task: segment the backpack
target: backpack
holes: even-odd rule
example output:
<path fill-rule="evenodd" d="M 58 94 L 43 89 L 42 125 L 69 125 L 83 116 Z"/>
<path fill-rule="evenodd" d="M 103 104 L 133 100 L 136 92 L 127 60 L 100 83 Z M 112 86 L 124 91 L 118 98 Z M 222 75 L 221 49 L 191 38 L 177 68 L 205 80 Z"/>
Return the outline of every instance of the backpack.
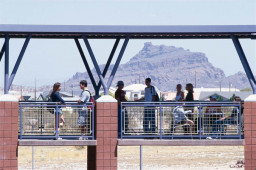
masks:
<path fill-rule="evenodd" d="M 155 93 L 156 91 L 155 99 L 156 102 L 160 101 L 160 99 L 158 93 L 157 93 L 154 86 L 151 86 L 151 94 L 153 94 L 152 88 L 153 90 L 154 88 Z"/>
<path fill-rule="evenodd" d="M 55 111 L 56 106 L 54 106 L 55 104 L 50 103 L 52 104 L 47 104 L 47 110 L 52 114 L 56 113 L 55 112 Z M 52 98 L 50 95 L 47 100 L 47 102 L 53 102 L 52 99 Z"/>
<path fill-rule="evenodd" d="M 84 90 L 88 92 L 89 92 L 90 96 L 89 102 L 93 102 L 92 103 L 95 108 L 95 100 L 93 96 L 91 94 L 89 90 Z M 88 108 L 92 109 L 92 106 L 88 106 Z"/>

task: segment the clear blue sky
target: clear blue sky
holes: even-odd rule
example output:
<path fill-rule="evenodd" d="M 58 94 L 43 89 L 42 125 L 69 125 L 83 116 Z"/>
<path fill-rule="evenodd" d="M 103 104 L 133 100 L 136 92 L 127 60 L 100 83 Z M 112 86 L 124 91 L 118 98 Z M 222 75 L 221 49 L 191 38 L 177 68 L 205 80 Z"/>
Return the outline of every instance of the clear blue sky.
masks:
<path fill-rule="evenodd" d="M 256 0 L 108 0 L 21 0 L 0 0 L 0 24 L 40 24 L 45 25 L 49 24 L 60 25 L 256 25 Z M 28 47 L 13 84 L 28 85 L 33 85 L 35 77 L 39 85 L 47 84 L 51 84 L 57 81 L 61 82 L 68 79 L 77 72 L 84 72 L 85 69 L 73 40 L 38 40 L 32 39 Z M 151 42 L 156 45 L 162 44 L 180 47 L 197 52 L 204 52 L 214 66 L 223 69 L 226 75 L 230 75 L 243 70 L 243 69 L 231 40 L 152 40 Z M 99 63 L 102 64 L 106 61 L 113 44 L 115 40 L 95 40 L 90 42 Z M 256 40 L 247 39 L 241 41 L 243 47 L 255 75 L 256 73 Z M 131 40 L 128 45 L 122 63 L 126 62 L 138 52 L 146 41 L 142 40 Z M 10 40 L 10 73 L 12 69 L 24 40 Z M 2 61 L 0 65 L 0 86 L 3 86 L 3 76 L 4 66 Z M 4 40 L 0 40 L 1 47 Z"/>

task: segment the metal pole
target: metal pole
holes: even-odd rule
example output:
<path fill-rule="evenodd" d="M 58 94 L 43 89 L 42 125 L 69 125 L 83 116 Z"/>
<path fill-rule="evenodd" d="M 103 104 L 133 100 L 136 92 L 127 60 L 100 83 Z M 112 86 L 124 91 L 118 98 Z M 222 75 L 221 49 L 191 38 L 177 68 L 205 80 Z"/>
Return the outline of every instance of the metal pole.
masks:
<path fill-rule="evenodd" d="M 116 62 L 114 66 L 111 74 L 108 81 L 107 86 L 107 91 L 111 85 L 114 78 L 116 72 L 121 60 L 125 50 L 129 41 L 130 37 L 130 35 L 128 35 L 125 39 L 125 40 L 122 47 Z M 107 92 L 108 94 L 108 91 Z"/>
<path fill-rule="evenodd" d="M 96 74 L 97 73 L 100 80 L 103 86 L 105 92 L 108 91 L 107 88 L 106 83 L 105 85 L 104 79 L 101 73 L 101 71 L 94 55 L 89 42 L 86 36 L 85 35 L 81 35 L 83 36 L 83 39 L 89 53 L 93 63 L 96 70 Z M 108 95 L 108 93 L 105 93 L 103 94 Z"/>
<path fill-rule="evenodd" d="M 26 49 L 31 37 L 31 34 L 29 34 L 26 39 L 24 43 L 20 53 L 17 60 L 12 72 L 8 82 L 8 92 L 10 88 L 16 74 L 22 59 L 26 50 Z"/>
<path fill-rule="evenodd" d="M 90 69 L 90 67 L 87 61 L 83 51 L 80 44 L 78 39 L 76 38 L 75 37 L 75 42 L 76 44 L 82 59 L 85 66 L 88 74 L 90 78 L 92 83 L 96 93 L 96 90 L 97 86 L 94 78 L 92 73 Z"/>
<path fill-rule="evenodd" d="M 107 62 L 104 69 L 102 75 L 104 79 L 105 77 L 107 72 L 112 60 L 118 45 L 120 41 L 120 38 L 117 38 L 111 52 Z M 99 93 L 99 90 L 101 86 L 101 81 L 99 81 L 97 88 L 97 89 L 96 95 L 100 95 L 98 94 L 97 93 Z"/>
<path fill-rule="evenodd" d="M 250 67 L 243 50 L 238 38 L 236 36 L 232 35 L 231 36 L 232 40 L 239 56 L 242 64 L 246 73 L 246 74 L 248 78 L 253 91 L 253 94 L 256 94 L 256 82 L 253 74 Z"/>
<path fill-rule="evenodd" d="M 0 62 L 2 58 L 5 50 L 5 41 L 0 52 Z"/>
<path fill-rule="evenodd" d="M 9 34 L 6 34 L 5 37 L 5 70 L 4 85 L 4 94 L 8 94 L 8 87 L 9 71 Z"/>
<path fill-rule="evenodd" d="M 140 170 L 142 170 L 142 146 L 140 144 Z"/>

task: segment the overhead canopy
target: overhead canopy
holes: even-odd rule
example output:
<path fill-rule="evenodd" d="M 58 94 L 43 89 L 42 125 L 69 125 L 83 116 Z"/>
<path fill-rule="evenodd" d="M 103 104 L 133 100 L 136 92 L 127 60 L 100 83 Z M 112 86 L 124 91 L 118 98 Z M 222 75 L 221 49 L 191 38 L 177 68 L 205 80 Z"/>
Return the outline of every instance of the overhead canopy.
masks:
<path fill-rule="evenodd" d="M 182 26 L 169 26 L 165 25 L 161 26 L 141 26 L 113 25 L 109 26 L 103 25 L 88 25 L 90 26 L 82 25 L 0 25 L 0 38 L 4 38 L 6 33 L 9 33 L 9 38 L 25 38 L 28 34 L 32 34 L 32 38 L 82 38 L 82 34 L 86 35 L 88 39 L 89 38 L 105 39 L 114 38 L 124 38 L 128 35 L 130 35 L 130 39 L 187 39 L 205 39 L 203 38 L 217 39 L 230 38 L 231 35 L 234 35 L 238 38 L 255 38 L 256 29 L 256 25 L 220 25 Z"/>

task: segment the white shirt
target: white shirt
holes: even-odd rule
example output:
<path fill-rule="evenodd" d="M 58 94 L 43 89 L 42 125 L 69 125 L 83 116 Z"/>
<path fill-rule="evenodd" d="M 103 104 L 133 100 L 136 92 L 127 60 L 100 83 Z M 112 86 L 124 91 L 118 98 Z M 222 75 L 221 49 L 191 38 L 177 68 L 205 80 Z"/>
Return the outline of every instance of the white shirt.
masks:
<path fill-rule="evenodd" d="M 89 102 L 90 98 L 90 93 L 86 90 L 85 90 L 81 92 L 80 96 L 79 96 L 81 101 L 84 103 Z"/>
<path fill-rule="evenodd" d="M 145 90 L 145 94 L 144 99 L 145 97 L 145 102 L 152 102 L 153 94 L 155 97 L 156 93 L 155 88 L 152 86 L 148 87 L 146 87 Z"/>

